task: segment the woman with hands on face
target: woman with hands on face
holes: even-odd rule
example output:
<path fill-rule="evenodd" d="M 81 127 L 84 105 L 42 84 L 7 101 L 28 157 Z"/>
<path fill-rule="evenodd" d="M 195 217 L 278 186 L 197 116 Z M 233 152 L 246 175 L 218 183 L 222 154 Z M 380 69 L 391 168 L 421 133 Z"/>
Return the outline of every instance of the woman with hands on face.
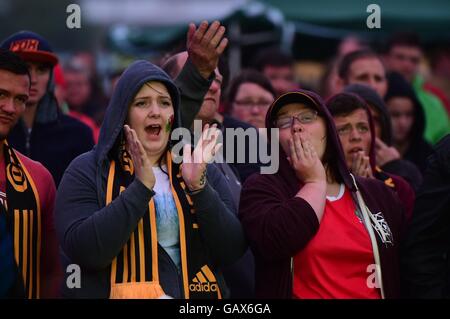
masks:
<path fill-rule="evenodd" d="M 178 89 L 166 73 L 151 63 L 144 61 L 136 61 L 127 68 L 120 78 L 107 111 L 96 148 L 74 160 L 66 172 L 58 192 L 56 207 L 56 226 L 62 249 L 62 258 L 66 264 L 77 264 L 81 269 L 81 289 L 62 288 L 66 298 L 157 298 L 214 299 L 228 297 L 228 291 L 220 269 L 236 261 L 247 249 L 240 223 L 233 211 L 234 206 L 223 176 L 213 165 L 208 165 L 221 145 L 217 143 L 217 127 L 206 127 L 191 155 L 192 145 L 183 145 L 182 164 L 175 160 L 171 151 L 174 143 L 170 138 L 172 131 L 180 125 L 180 98 Z"/>
<path fill-rule="evenodd" d="M 207 164 L 211 161 L 222 145 L 217 143 L 218 133 L 217 125 L 215 124 L 210 127 L 208 123 L 203 129 L 202 137 L 195 148 L 193 154 L 191 154 L 191 144 L 186 144 L 183 148 L 183 165 L 181 165 L 181 173 L 184 181 L 191 192 L 196 192 L 201 190 L 205 187 L 206 181 L 206 172 Z M 156 181 L 153 169 L 155 162 L 151 162 L 152 153 L 147 153 L 139 139 L 135 130 L 128 125 L 124 125 L 124 129 L 127 143 L 127 150 L 135 166 L 136 177 L 149 189 L 153 189 Z"/>
<path fill-rule="evenodd" d="M 270 107 L 266 116 L 266 125 L 271 135 L 278 131 L 280 148 L 279 158 L 271 158 L 279 161 L 279 171 L 274 174 L 255 174 L 246 181 L 242 191 L 239 215 L 245 232 L 255 256 L 256 272 L 256 297 L 261 298 L 396 298 L 399 292 L 398 257 L 397 251 L 401 222 L 399 211 L 403 209 L 395 194 L 377 180 L 364 178 L 350 174 L 333 120 L 321 98 L 311 91 L 299 90 L 281 95 Z M 359 170 L 367 169 L 364 158 L 357 157 L 358 162 L 355 167 Z M 367 284 L 374 279 L 378 284 Z M 367 271 L 376 267 L 377 271 Z"/>

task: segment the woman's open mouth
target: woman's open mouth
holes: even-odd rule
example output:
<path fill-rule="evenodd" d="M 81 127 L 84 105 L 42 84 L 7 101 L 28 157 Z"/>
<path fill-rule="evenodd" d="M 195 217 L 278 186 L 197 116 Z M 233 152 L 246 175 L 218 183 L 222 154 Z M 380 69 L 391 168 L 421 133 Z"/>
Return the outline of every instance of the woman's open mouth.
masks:
<path fill-rule="evenodd" d="M 161 125 L 157 124 L 151 124 L 153 125 L 148 125 L 145 129 L 145 131 L 149 134 L 153 136 L 159 136 L 159 135 L 161 131 Z"/>

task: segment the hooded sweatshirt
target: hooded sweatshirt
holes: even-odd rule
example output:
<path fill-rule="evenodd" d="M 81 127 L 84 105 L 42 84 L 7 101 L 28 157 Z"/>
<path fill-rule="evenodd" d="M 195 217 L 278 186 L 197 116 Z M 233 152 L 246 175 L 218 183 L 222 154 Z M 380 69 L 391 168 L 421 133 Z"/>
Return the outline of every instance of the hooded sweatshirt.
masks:
<path fill-rule="evenodd" d="M 97 146 L 91 151 L 80 156 L 73 161 L 65 173 L 57 193 L 56 206 L 56 227 L 62 250 L 62 259 L 66 265 L 74 263 L 81 267 L 81 289 L 69 289 L 63 286 L 63 292 L 66 297 L 77 298 L 108 298 L 110 294 L 110 264 L 120 252 L 146 211 L 150 200 L 156 194 L 137 179 L 133 180 L 123 192 L 106 206 L 107 178 L 110 167 L 111 154 L 115 153 L 122 134 L 130 102 L 143 84 L 149 81 L 159 81 L 166 85 L 174 106 L 174 128 L 178 127 L 180 122 L 178 90 L 167 74 L 154 65 L 144 61 L 135 61 L 121 76 L 107 110 Z M 232 198 L 226 186 L 223 175 L 212 165 L 207 166 L 207 184 L 202 191 L 191 196 L 201 235 L 207 247 L 207 253 L 215 266 L 217 283 L 226 298 L 227 291 L 220 268 L 233 262 L 242 255 L 246 248 L 245 242 L 240 224 L 233 211 L 234 207 Z M 164 249 L 158 245 L 158 259 L 159 283 L 166 294 L 176 298 L 186 297 L 183 291 L 183 279 L 176 266 Z M 190 85 L 194 86 L 199 84 L 194 79 Z M 198 102 L 204 97 L 199 94 Z M 204 94 L 206 90 L 198 90 Z"/>
<path fill-rule="evenodd" d="M 403 157 L 412 162 L 418 167 L 423 174 L 427 165 L 427 157 L 432 153 L 432 147 L 425 139 L 425 128 L 426 124 L 424 111 L 422 105 L 413 89 L 407 81 L 398 73 L 392 72 L 387 77 L 389 85 L 388 86 L 388 90 L 385 97 L 386 102 L 395 97 L 406 97 L 413 103 L 414 113 L 414 122 L 411 128 L 409 139 L 409 147 L 405 152 Z"/>
<path fill-rule="evenodd" d="M 356 94 L 377 111 L 380 117 L 379 121 L 381 133 L 381 139 L 387 146 L 392 146 L 392 128 L 390 116 L 383 100 L 377 93 L 377 92 L 367 85 L 359 84 L 353 84 L 345 87 L 343 92 Z M 401 177 L 406 181 L 407 181 L 414 191 L 417 191 L 422 181 L 422 175 L 416 165 L 410 161 L 405 159 L 397 159 L 389 162 L 380 167 L 383 171 Z"/>
<path fill-rule="evenodd" d="M 292 298 L 293 282 L 293 259 L 308 243 L 316 234 L 320 226 L 314 210 L 306 200 L 295 196 L 303 184 L 297 179 L 294 171 L 287 160 L 284 151 L 280 148 L 279 155 L 279 169 L 277 173 L 271 175 L 256 174 L 250 177 L 243 186 L 239 213 L 247 238 L 255 256 L 255 265 L 256 297 L 261 298 Z M 336 161 L 340 177 L 346 188 L 353 194 L 358 188 L 370 212 L 382 212 L 385 220 L 391 230 L 394 240 L 392 245 L 383 244 L 377 235 L 376 239 L 379 250 L 382 279 L 386 298 L 393 298 L 399 295 L 399 278 L 397 242 L 400 237 L 403 207 L 392 191 L 379 181 L 375 180 L 356 177 L 356 185 L 352 182 L 352 177 L 347 168 L 332 117 L 319 96 L 306 90 L 300 90 L 280 96 L 272 105 L 268 111 L 266 118 L 266 128 L 274 128 L 274 120 L 280 107 L 288 103 L 296 102 L 313 104 L 325 121 L 327 130 L 327 142 L 332 144 L 333 157 Z"/>

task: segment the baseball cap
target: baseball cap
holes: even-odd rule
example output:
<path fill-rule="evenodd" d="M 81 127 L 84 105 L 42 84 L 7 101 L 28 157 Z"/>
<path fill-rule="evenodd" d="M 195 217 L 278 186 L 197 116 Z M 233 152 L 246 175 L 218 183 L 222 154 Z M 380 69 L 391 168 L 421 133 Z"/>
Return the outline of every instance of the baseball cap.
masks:
<path fill-rule="evenodd" d="M 49 63 L 54 67 L 58 62 L 58 58 L 53 52 L 48 42 L 41 36 L 33 32 L 29 31 L 20 31 L 10 36 L 1 43 L 0 46 L 3 49 L 11 51 L 15 53 L 19 56 L 26 61 L 35 62 L 45 63 Z"/>

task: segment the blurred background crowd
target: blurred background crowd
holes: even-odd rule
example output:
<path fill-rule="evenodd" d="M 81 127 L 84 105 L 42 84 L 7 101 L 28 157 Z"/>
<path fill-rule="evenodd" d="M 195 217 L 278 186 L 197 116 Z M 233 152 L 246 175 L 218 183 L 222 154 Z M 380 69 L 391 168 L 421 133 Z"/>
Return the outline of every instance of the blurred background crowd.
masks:
<path fill-rule="evenodd" d="M 120 74 L 129 63 L 137 58 L 144 58 L 158 64 L 163 63 L 166 56 L 184 50 L 188 22 L 219 19 L 227 28 L 227 36 L 230 42 L 224 56 L 221 73 L 224 77 L 221 97 L 224 102 L 227 98 L 228 83 L 244 69 L 252 68 L 263 72 L 271 81 L 278 94 L 296 87 L 314 90 L 326 98 L 341 90 L 337 67 L 343 56 L 351 52 L 363 49 L 371 49 L 381 56 L 388 71 L 393 70 L 402 73 L 413 86 L 418 86 L 419 76 L 424 89 L 439 100 L 439 116 L 450 114 L 450 17 L 450 3 L 443 1 L 379 1 L 381 28 L 368 29 L 367 20 L 371 13 L 366 11 L 370 1 L 336 1 L 230 0 L 217 1 L 199 0 L 108 0 L 48 1 L 3 0 L 0 5 L 0 16 L 2 20 L 0 35 L 2 39 L 19 30 L 30 30 L 45 36 L 60 59 L 55 71 L 56 94 L 63 111 L 79 118 L 93 129 L 96 138 L 110 94 Z M 81 28 L 69 29 L 66 24 L 69 14 L 65 9 L 72 3 L 78 4 L 81 10 Z M 434 136 L 425 129 L 425 138 L 432 144 L 449 130 L 448 126 L 442 129 L 442 133 Z M 219 111 L 232 114 L 232 110 L 222 103 Z M 408 49 L 391 50 L 395 41 Z M 406 30 L 409 34 L 398 35 Z"/>

